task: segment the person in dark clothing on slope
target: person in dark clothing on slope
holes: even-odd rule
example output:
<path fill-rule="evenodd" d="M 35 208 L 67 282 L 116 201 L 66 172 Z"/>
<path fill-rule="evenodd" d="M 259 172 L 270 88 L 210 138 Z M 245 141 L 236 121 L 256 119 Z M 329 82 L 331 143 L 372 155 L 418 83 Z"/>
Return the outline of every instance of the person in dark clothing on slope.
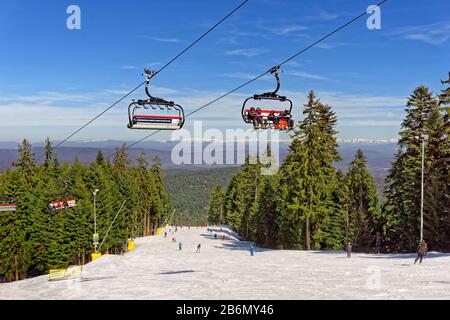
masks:
<path fill-rule="evenodd" d="M 417 252 L 417 256 L 414 262 L 414 264 L 416 264 L 418 260 L 420 265 L 421 264 L 423 259 L 427 254 L 428 248 L 427 243 L 423 240 L 421 240 L 419 244 Z"/>
<path fill-rule="evenodd" d="M 375 249 L 377 254 L 379 254 L 381 250 L 381 239 L 382 241 L 381 235 L 378 231 L 376 234 L 376 242 Z"/>
<path fill-rule="evenodd" d="M 352 245 L 349 241 L 346 246 L 347 258 L 351 258 L 352 250 Z"/>
<path fill-rule="evenodd" d="M 202 244 L 198 244 L 197 246 L 197 250 L 196 253 L 200 253 L 201 245 Z"/>
<path fill-rule="evenodd" d="M 254 256 L 254 253 L 255 249 L 253 244 L 250 244 L 249 248 L 249 252 L 251 256 Z"/>

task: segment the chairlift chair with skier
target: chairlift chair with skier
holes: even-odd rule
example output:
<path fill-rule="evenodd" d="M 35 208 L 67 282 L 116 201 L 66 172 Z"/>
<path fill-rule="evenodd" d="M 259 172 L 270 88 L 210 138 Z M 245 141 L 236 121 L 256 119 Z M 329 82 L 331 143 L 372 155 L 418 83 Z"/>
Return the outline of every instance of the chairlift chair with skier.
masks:
<path fill-rule="evenodd" d="M 73 198 L 72 199 L 68 199 L 55 201 L 49 203 L 49 207 L 52 211 L 56 210 L 60 210 L 76 207 L 76 201 L 79 199 Z"/>
<path fill-rule="evenodd" d="M 242 117 L 245 123 L 253 124 L 255 129 L 262 129 L 291 130 L 294 126 L 294 121 L 292 118 L 292 109 L 293 105 L 292 101 L 285 96 L 281 96 L 277 93 L 280 87 L 280 81 L 279 74 L 280 66 L 275 66 L 269 72 L 275 76 L 277 83 L 276 89 L 272 92 L 268 92 L 261 94 L 256 94 L 248 98 L 244 101 L 241 113 L 242 113 Z M 261 108 L 262 102 L 267 101 L 279 104 L 274 108 Z M 286 107 L 282 108 L 280 103 L 287 103 Z"/>

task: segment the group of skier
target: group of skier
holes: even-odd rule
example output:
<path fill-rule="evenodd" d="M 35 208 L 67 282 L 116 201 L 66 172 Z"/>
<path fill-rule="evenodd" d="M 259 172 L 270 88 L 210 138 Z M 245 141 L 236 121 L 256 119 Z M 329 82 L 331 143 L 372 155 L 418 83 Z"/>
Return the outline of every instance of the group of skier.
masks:
<path fill-rule="evenodd" d="M 415 265 L 418 261 L 420 265 L 421 264 L 428 251 L 428 247 L 427 243 L 422 239 L 419 243 L 417 250 L 417 255 L 414 263 Z M 353 247 L 351 242 L 345 242 L 345 249 L 347 256 L 347 258 L 351 258 L 352 254 Z M 380 254 L 381 246 L 381 237 L 377 232 L 376 245 L 376 252 Z M 250 256 L 254 256 L 255 250 L 255 246 L 252 242 L 248 248 Z M 200 242 L 197 246 L 196 253 L 200 253 L 201 247 Z M 181 241 L 179 241 L 178 246 L 179 251 L 181 251 L 183 246 Z M 214 235 L 214 239 L 218 240 L 218 235 L 215 231 Z M 212 233 L 214 231 L 208 227 L 207 230 L 208 233 Z M 223 242 L 226 235 L 222 234 L 221 238 Z M 176 242 L 176 238 L 172 238 L 172 242 Z M 163 237 L 167 237 L 167 232 L 165 232 Z M 177 232 L 177 227 L 175 227 L 174 231 Z M 220 228 L 221 233 L 223 228 Z"/>
<path fill-rule="evenodd" d="M 273 124 L 275 129 L 287 130 L 293 128 L 294 124 L 294 121 L 291 114 L 289 110 L 279 111 L 281 112 L 276 112 L 275 110 L 271 110 L 267 116 L 263 116 L 263 111 L 259 107 L 257 108 L 252 107 L 249 111 L 247 116 L 250 121 L 252 121 L 253 125 L 255 129 L 262 128 L 264 129 L 268 127 L 269 123 Z"/>

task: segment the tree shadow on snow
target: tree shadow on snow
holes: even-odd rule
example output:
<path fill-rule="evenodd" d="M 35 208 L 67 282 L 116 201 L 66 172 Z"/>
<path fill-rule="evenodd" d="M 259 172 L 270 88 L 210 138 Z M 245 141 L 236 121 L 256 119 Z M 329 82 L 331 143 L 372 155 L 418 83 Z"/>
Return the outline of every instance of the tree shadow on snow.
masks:
<path fill-rule="evenodd" d="M 105 276 L 101 277 L 83 277 L 79 280 L 82 282 L 93 281 L 98 280 L 102 280 L 115 278 L 117 277 L 111 276 Z"/>
<path fill-rule="evenodd" d="M 224 228 L 223 227 L 221 231 L 220 228 L 215 227 L 211 227 L 208 229 L 212 231 L 211 233 L 214 238 L 214 233 L 223 233 L 229 235 L 229 236 L 239 240 L 243 240 L 244 239 L 235 233 L 227 229 Z M 219 235 L 218 236 L 219 238 Z"/>
<path fill-rule="evenodd" d="M 339 250 L 335 251 L 308 251 L 311 253 L 316 254 L 333 255 L 346 255 L 346 252 L 342 250 Z"/>
<path fill-rule="evenodd" d="M 373 254 L 361 255 L 360 257 L 368 259 L 392 259 L 405 260 L 405 259 L 409 260 L 413 260 L 417 257 L 417 253 L 409 253 L 405 254 Z M 429 259 L 445 257 L 450 257 L 450 253 L 430 252 L 424 257 L 424 260 Z"/>
<path fill-rule="evenodd" d="M 213 240 L 222 240 L 222 236 L 219 234 L 217 234 L 217 238 L 214 237 L 214 233 L 211 234 L 205 233 L 200 234 L 200 235 L 206 238 Z M 233 236 L 234 237 L 230 238 L 232 236 L 225 236 L 225 239 L 223 240 L 232 241 L 240 241 L 245 242 L 247 241 L 240 240 Z"/>
<path fill-rule="evenodd" d="M 192 273 L 196 271 L 192 270 L 181 270 L 179 271 L 171 271 L 161 272 L 158 274 L 167 275 L 175 274 Z"/>
<path fill-rule="evenodd" d="M 234 250 L 238 250 L 249 251 L 249 248 L 251 243 L 249 242 L 239 242 L 235 241 L 237 242 L 222 242 L 220 247 L 219 245 L 213 247 L 220 249 Z M 259 247 L 254 247 L 254 251 L 255 253 L 268 251 L 272 251 L 273 250 Z"/>

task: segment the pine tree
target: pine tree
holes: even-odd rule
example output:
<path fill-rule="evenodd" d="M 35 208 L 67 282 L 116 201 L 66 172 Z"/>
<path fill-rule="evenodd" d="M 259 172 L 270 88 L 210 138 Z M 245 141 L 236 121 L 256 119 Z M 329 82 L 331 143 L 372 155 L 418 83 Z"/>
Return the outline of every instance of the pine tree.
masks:
<path fill-rule="evenodd" d="M 358 148 L 354 160 L 350 163 L 346 179 L 346 184 L 348 187 L 348 199 L 349 221 L 347 235 L 346 239 L 352 243 L 355 249 L 366 250 L 375 242 L 376 236 L 376 232 L 379 232 L 380 212 L 375 182 L 372 176 L 366 167 L 366 159 L 362 151 Z"/>
<path fill-rule="evenodd" d="M 399 149 L 391 170 L 386 180 L 385 195 L 386 201 L 383 207 L 385 211 L 384 215 L 386 220 L 386 236 L 389 242 L 390 249 L 407 251 L 415 250 L 417 242 L 419 238 L 421 189 L 421 153 L 422 139 L 425 134 L 432 137 L 436 134 L 428 123 L 430 117 L 436 119 L 435 111 L 438 103 L 426 87 L 421 86 L 416 88 L 408 99 L 406 112 L 407 114 L 402 124 L 402 131 L 400 132 Z M 424 158 L 428 159 L 427 164 L 427 168 L 432 168 L 430 161 L 431 160 L 428 147 Z M 426 198 L 423 202 L 427 203 Z"/>
<path fill-rule="evenodd" d="M 450 104 L 450 72 L 449 72 L 447 81 L 441 80 L 442 85 L 443 84 L 447 84 L 447 88 L 441 91 L 441 93 L 439 96 L 439 105 L 442 105 L 447 114 L 447 122 L 448 120 L 448 116 L 450 113 L 450 107 L 448 107 Z"/>
<path fill-rule="evenodd" d="M 262 176 L 258 195 L 258 199 L 256 213 L 253 218 L 254 220 L 252 224 L 255 228 L 254 235 L 254 240 L 257 244 L 265 247 L 274 248 L 277 246 L 278 240 L 278 204 L 281 199 L 278 193 L 279 185 L 279 177 L 277 174 L 272 176 Z"/>
<path fill-rule="evenodd" d="M 440 189 L 441 199 L 439 205 L 443 209 L 445 236 L 446 241 L 445 246 L 450 248 L 450 175 L 448 174 L 450 171 L 450 138 L 449 140 L 450 132 L 450 71 L 446 81 L 441 81 L 442 84 L 446 84 L 447 86 L 441 93 L 439 96 L 439 105 L 444 113 L 442 120 L 443 122 L 443 133 L 440 152 L 441 156 L 439 161 L 440 175 L 439 173 L 440 186 L 435 187 Z"/>
<path fill-rule="evenodd" d="M 1 268 L 8 280 L 18 280 L 26 277 L 29 268 L 32 263 L 30 243 L 27 238 L 29 215 L 29 210 L 34 208 L 35 198 L 32 192 L 37 182 L 37 169 L 34 156 L 29 142 L 24 139 L 18 149 L 19 156 L 16 162 L 12 164 L 18 169 L 10 174 L 3 189 L 5 194 L 16 202 L 17 210 L 13 212 L 5 212 L 1 214 L 2 229 L 0 247 Z"/>
<path fill-rule="evenodd" d="M 103 166 L 106 164 L 106 160 L 102 151 L 103 150 L 98 150 L 96 155 L 96 159 L 95 161 L 98 165 Z"/>
<path fill-rule="evenodd" d="M 55 170 L 59 169 L 60 164 L 52 146 L 52 144 L 49 138 L 47 136 L 45 148 L 44 165 L 45 170 Z"/>
<path fill-rule="evenodd" d="M 311 91 L 308 96 L 308 101 L 303 111 L 305 118 L 299 124 L 294 134 L 289 153 L 281 170 L 282 184 L 286 185 L 285 190 L 285 207 L 282 211 L 281 224 L 280 230 L 283 247 L 302 248 L 309 250 L 313 248 L 319 248 L 328 246 L 327 240 L 327 230 L 331 221 L 330 216 L 333 212 L 333 206 L 331 202 L 333 187 L 336 173 L 332 163 L 340 159 L 339 155 L 336 149 L 337 145 L 335 134 L 336 116 L 329 106 L 322 104 Z"/>
<path fill-rule="evenodd" d="M 245 208 L 245 199 L 243 189 L 243 182 L 242 173 L 237 173 L 231 180 L 226 192 L 225 203 L 225 223 L 235 230 L 240 230 L 242 218 Z"/>
<path fill-rule="evenodd" d="M 211 192 L 210 204 L 208 212 L 208 222 L 212 224 L 218 224 L 220 225 L 224 223 L 224 211 L 225 193 L 222 187 L 218 185 L 214 187 L 212 193 Z"/>

